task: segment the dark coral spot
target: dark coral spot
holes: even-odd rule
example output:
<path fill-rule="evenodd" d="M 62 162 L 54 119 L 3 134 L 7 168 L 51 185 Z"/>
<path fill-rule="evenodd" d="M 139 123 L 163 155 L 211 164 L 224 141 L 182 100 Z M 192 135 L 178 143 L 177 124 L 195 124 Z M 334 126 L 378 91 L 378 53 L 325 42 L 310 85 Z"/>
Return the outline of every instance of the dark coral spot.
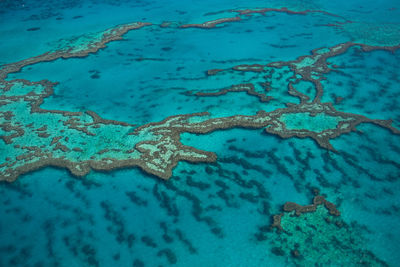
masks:
<path fill-rule="evenodd" d="M 144 267 L 145 266 L 143 261 L 142 261 L 138 259 L 136 259 L 133 263 L 133 267 Z"/>
<path fill-rule="evenodd" d="M 176 264 L 177 260 L 177 259 L 176 255 L 172 252 L 172 250 L 167 248 L 167 249 L 160 250 L 157 254 L 157 256 L 161 257 L 161 256 L 165 255 L 167 259 L 170 264 Z"/>
<path fill-rule="evenodd" d="M 273 247 L 271 250 L 273 254 L 277 255 L 278 256 L 284 256 L 285 254 L 283 250 L 281 248 L 277 247 Z"/>
<path fill-rule="evenodd" d="M 27 31 L 36 31 L 40 30 L 40 27 L 31 27 L 33 28 L 28 28 Z"/>

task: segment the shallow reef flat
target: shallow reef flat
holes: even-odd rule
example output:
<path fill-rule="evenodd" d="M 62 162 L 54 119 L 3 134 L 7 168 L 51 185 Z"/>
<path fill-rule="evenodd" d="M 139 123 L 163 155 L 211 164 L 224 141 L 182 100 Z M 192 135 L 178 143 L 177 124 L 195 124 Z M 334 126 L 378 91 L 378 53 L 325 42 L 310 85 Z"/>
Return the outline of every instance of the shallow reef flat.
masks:
<path fill-rule="evenodd" d="M 90 1 L 38 5 L 28 1 L 22 9 L 7 1 L 0 3 L 0 14 L 9 20 L 0 24 L 0 30 L 8 37 L 0 47 L 17 47 L 14 55 L 5 55 L 0 63 L 0 266 L 283 266 L 397 266 L 399 261 L 400 219 L 400 147 L 399 78 L 400 22 L 395 19 L 399 12 L 388 0 L 381 7 L 371 2 L 360 8 L 341 1 L 337 6 L 311 1 L 253 1 L 199 3 L 198 7 L 178 2 L 121 1 L 117 3 Z M 43 44 L 30 50 L 12 42 L 37 35 L 31 44 Z M 17 36 L 10 34 L 21 27 L 27 28 Z M 106 15 L 105 10 L 117 12 L 118 16 Z M 67 25 L 76 25 L 73 34 Z"/>

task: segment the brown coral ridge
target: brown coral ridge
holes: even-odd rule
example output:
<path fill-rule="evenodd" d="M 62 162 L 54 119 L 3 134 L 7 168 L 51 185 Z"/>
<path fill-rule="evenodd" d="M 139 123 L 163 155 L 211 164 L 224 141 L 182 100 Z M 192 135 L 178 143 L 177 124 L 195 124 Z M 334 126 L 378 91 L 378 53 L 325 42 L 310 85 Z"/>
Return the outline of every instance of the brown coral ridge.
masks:
<path fill-rule="evenodd" d="M 180 158 L 191 161 L 200 162 L 206 162 L 215 161 L 216 157 L 214 153 L 196 150 L 191 147 L 183 146 L 180 141 L 180 134 L 185 132 L 199 134 L 205 134 L 217 130 L 227 129 L 240 127 L 243 128 L 260 129 L 264 128 L 269 133 L 275 134 L 285 138 L 296 136 L 301 138 L 310 137 L 317 141 L 319 145 L 327 149 L 334 150 L 329 140 L 343 133 L 355 130 L 355 126 L 363 122 L 368 122 L 385 126 L 390 122 L 369 119 L 363 116 L 359 115 L 335 111 L 331 105 L 327 104 L 322 104 L 318 107 L 319 111 L 350 119 L 343 122 L 339 123 L 336 129 L 330 129 L 319 133 L 315 133 L 307 130 L 289 130 L 285 128 L 283 122 L 280 121 L 280 117 L 284 114 L 303 112 L 315 112 L 315 107 L 311 104 L 305 104 L 300 111 L 297 106 L 279 109 L 268 113 L 264 111 L 259 111 L 255 116 L 247 116 L 239 115 L 228 117 L 209 119 L 209 114 L 205 113 L 171 116 L 160 122 L 147 124 L 139 127 L 131 134 L 138 134 L 144 131 L 148 131 L 155 135 L 161 137 L 156 141 L 143 141 L 135 146 L 143 154 L 142 158 L 145 159 L 147 166 L 144 170 L 159 176 L 160 172 L 150 166 L 161 159 L 165 159 L 165 166 L 168 166 L 168 171 L 161 176 L 167 179 L 170 175 L 171 166 L 175 166 Z M 144 144 L 157 148 L 157 152 L 140 147 Z M 202 121 L 192 123 L 190 119 L 196 117 Z M 168 153 L 179 156 L 175 157 L 164 158 Z M 189 155 L 192 153 L 198 155 L 196 161 Z M 184 149 L 182 154 L 179 152 Z M 347 123 L 346 127 L 342 127 Z"/>
<path fill-rule="evenodd" d="M 299 216 L 304 213 L 315 212 L 318 206 L 320 205 L 324 205 L 328 210 L 331 215 L 340 216 L 340 212 L 336 209 L 336 206 L 332 203 L 328 201 L 322 196 L 318 195 L 320 196 L 315 196 L 313 200 L 313 204 L 309 205 L 305 205 L 303 206 L 293 202 L 287 202 L 285 203 L 283 208 L 285 212 L 289 212 L 294 211 L 297 216 Z"/>
<path fill-rule="evenodd" d="M 218 73 L 222 71 L 224 71 L 224 69 L 213 69 L 209 70 L 206 72 L 208 76 L 212 76 L 217 74 Z"/>
<path fill-rule="evenodd" d="M 371 123 L 390 130 L 395 134 L 400 134 L 400 131 L 392 126 L 392 120 L 381 120 L 371 119 L 361 115 L 342 112 L 335 110 L 331 103 L 322 103 L 320 104 L 310 104 L 290 105 L 286 108 L 273 111 L 268 115 L 277 116 L 277 119 L 272 121 L 271 126 L 264 129 L 268 133 L 277 135 L 284 139 L 292 137 L 305 138 L 309 137 L 316 141 L 320 147 L 336 152 L 337 152 L 330 142 L 330 140 L 335 138 L 345 133 L 357 131 L 356 126 L 362 123 Z M 308 112 L 312 116 L 323 113 L 328 116 L 337 117 L 341 117 L 343 120 L 338 123 L 335 129 L 327 129 L 320 132 L 315 132 L 305 129 L 293 129 L 291 130 L 287 129 L 285 123 L 278 119 L 284 114 L 297 113 L 305 113 Z"/>
<path fill-rule="evenodd" d="M 244 64 L 233 66 L 231 69 L 238 71 L 245 71 L 262 72 L 266 67 L 277 68 L 281 68 L 285 66 L 289 67 L 294 74 L 291 78 L 295 81 L 288 84 L 288 93 L 292 95 L 300 98 L 301 103 L 306 103 L 309 99 L 309 97 L 296 90 L 293 85 L 302 80 L 313 83 L 317 91 L 316 96 L 311 103 L 321 103 L 321 99 L 323 94 L 323 87 L 320 81 L 325 79 L 322 75 L 334 70 L 335 66 L 330 66 L 326 59 L 345 53 L 350 47 L 359 46 L 364 52 L 368 52 L 376 50 L 383 50 L 393 52 L 400 48 L 400 45 L 391 47 L 385 46 L 371 46 L 363 44 L 350 42 L 346 42 L 329 48 L 319 48 L 311 50 L 311 55 L 302 56 L 292 61 L 279 61 L 270 63 L 266 65 L 257 64 L 249 65 Z M 200 96 L 216 96 L 226 94 L 227 92 L 240 91 L 244 90 L 240 90 L 223 88 L 219 92 L 207 93 L 209 92 L 204 93 L 200 92 L 193 95 Z M 229 69 L 213 69 L 206 72 L 209 76 L 218 74 Z M 308 59 L 315 62 L 307 66 L 299 66 L 302 61 Z M 258 98 L 271 99 L 264 94 L 259 93 Z M 323 49 L 327 49 L 330 51 L 323 53 L 317 53 Z M 268 85 L 270 83 L 265 83 L 267 91 L 271 90 Z M 296 78 L 299 74 L 301 78 Z M 264 77 L 268 79 L 269 75 Z"/>
<path fill-rule="evenodd" d="M 105 33 L 100 41 L 90 44 L 87 49 L 79 51 L 74 52 L 72 47 L 65 50 L 58 50 L 54 52 L 47 52 L 38 56 L 33 57 L 13 63 L 3 65 L 0 71 L 0 81 L 5 80 L 8 74 L 18 72 L 25 66 L 32 65 L 41 62 L 46 62 L 53 61 L 57 59 L 61 58 L 65 59 L 75 57 L 86 57 L 88 54 L 95 53 L 99 50 L 106 47 L 107 43 L 118 40 L 121 40 L 123 35 L 132 30 L 139 29 L 143 27 L 151 25 L 151 23 L 138 22 L 134 23 L 126 24 L 117 26 L 109 30 L 109 32 Z"/>
<path fill-rule="evenodd" d="M 294 215 L 298 216 L 302 215 L 304 213 L 310 213 L 315 212 L 318 206 L 320 205 L 324 205 L 325 207 L 329 212 L 329 214 L 336 216 L 340 216 L 340 212 L 333 203 L 326 200 L 324 196 L 318 195 L 316 195 L 313 199 L 313 204 L 309 205 L 300 205 L 296 203 L 292 202 L 286 202 L 283 207 L 284 212 L 290 212 L 295 211 Z M 273 216 L 273 222 L 271 226 L 272 229 L 276 228 L 279 231 L 284 231 L 284 230 L 281 225 L 281 219 L 285 214 L 286 213 L 282 213 Z"/>
<path fill-rule="evenodd" d="M 266 65 L 256 64 L 242 64 L 234 66 L 231 69 L 236 71 L 251 72 L 261 72 L 265 71 L 265 69 Z M 220 73 L 221 72 L 229 70 L 229 69 L 211 69 L 206 71 L 207 76 L 212 76 Z"/>
<path fill-rule="evenodd" d="M 324 92 L 321 80 L 325 79 L 322 75 L 333 70 L 328 66 L 327 59 L 345 53 L 351 46 L 360 46 L 363 51 L 384 50 L 394 51 L 400 47 L 390 47 L 370 46 L 348 42 L 329 48 L 319 48 L 312 50 L 311 55 L 306 56 L 302 56 L 293 61 L 281 62 L 274 62 L 267 65 L 268 67 L 279 68 L 286 66 L 292 70 L 294 82 L 288 82 L 288 93 L 301 99 L 299 105 L 287 103 L 287 108 L 275 110 L 267 114 L 273 118 L 270 125 L 265 130 L 266 132 L 278 135 L 282 138 L 296 137 L 301 138 L 311 137 L 322 147 L 334 151 L 336 151 L 330 143 L 329 140 L 335 138 L 342 134 L 357 130 L 355 127 L 361 123 L 372 123 L 388 129 L 395 134 L 400 134 L 399 130 L 392 126 L 392 120 L 382 120 L 370 119 L 364 116 L 350 113 L 340 112 L 335 109 L 332 103 L 321 103 L 321 98 Z M 283 122 L 278 119 L 282 114 L 297 113 L 304 113 L 308 111 L 312 117 L 320 113 L 334 117 L 341 117 L 343 120 L 339 122 L 336 129 L 328 129 L 317 133 L 306 129 L 288 130 Z M 216 96 L 223 95 L 229 92 L 240 92 L 245 91 L 250 95 L 254 95 L 258 97 L 261 102 L 268 102 L 271 98 L 263 93 L 255 92 L 253 84 L 241 84 L 228 88 L 224 88 L 218 91 L 212 92 L 202 92 L 192 93 L 192 95 L 199 96 Z M 308 104 L 309 97 L 296 90 L 294 85 L 301 80 L 313 83 L 317 92 L 315 98 Z M 313 62 L 301 65 L 301 63 L 306 60 Z M 327 49 L 327 52 L 321 53 L 322 49 Z"/>
<path fill-rule="evenodd" d="M 178 162 L 183 160 L 191 162 L 212 162 L 216 160 L 216 156 L 213 152 L 202 151 L 195 148 L 182 145 L 179 140 L 181 132 L 204 133 L 219 129 L 232 128 L 239 124 L 251 128 L 253 125 L 246 116 L 236 116 L 243 121 L 237 122 L 225 118 L 217 120 L 210 120 L 192 125 L 187 122 L 190 118 L 196 116 L 208 116 L 207 112 L 198 114 L 181 115 L 169 117 L 158 123 L 152 123 L 139 127 L 131 134 L 137 134 L 141 131 L 151 131 L 153 135 L 161 137 L 156 141 L 143 141 L 136 144 L 135 148 L 142 153 L 140 159 L 132 159 L 120 160 L 112 158 L 104 158 L 100 161 L 92 160 L 77 162 L 73 162 L 64 158 L 52 158 L 50 154 L 42 154 L 40 147 L 32 147 L 34 152 L 28 155 L 28 157 L 38 157 L 41 159 L 33 163 L 29 163 L 13 170 L 9 169 L 8 176 L 0 176 L 0 180 L 14 181 L 19 175 L 48 166 L 65 167 L 75 176 L 83 176 L 90 172 L 91 169 L 105 171 L 127 167 L 138 166 L 148 173 L 163 179 L 167 179 L 172 176 L 172 169 L 176 166 Z M 56 143 L 63 137 L 61 136 L 53 142 Z M 148 149 L 148 146 L 153 146 L 154 150 Z M 56 149 L 63 150 L 63 146 Z"/>
<path fill-rule="evenodd" d="M 119 162 L 113 165 L 108 163 L 106 167 L 102 162 L 89 161 L 75 162 L 68 160 L 64 157 L 58 158 L 54 158 L 51 151 L 61 150 L 63 152 L 67 152 L 71 150 L 78 152 L 83 152 L 80 147 L 69 148 L 58 141 L 62 140 L 67 144 L 70 137 L 62 135 L 64 130 L 60 130 L 60 136 L 52 138 L 49 149 L 45 150 L 45 146 L 21 146 L 18 144 L 14 145 L 15 148 L 20 148 L 29 152 L 20 155 L 16 157 L 17 161 L 27 161 L 34 159 L 40 159 L 40 160 L 23 164 L 22 166 L 13 168 L 17 162 L 12 162 L 10 157 L 6 158 L 6 162 L 0 167 L 8 167 L 5 172 L 0 174 L 0 181 L 5 180 L 11 182 L 18 178 L 22 174 L 48 166 L 63 167 L 69 170 L 76 176 L 82 176 L 88 173 L 92 169 L 102 170 L 115 168 L 124 165 Z M 24 101 L 30 103 L 30 114 L 43 113 L 60 114 L 66 118 L 65 122 L 60 122 L 69 129 L 80 131 L 88 136 L 96 137 L 89 129 L 89 127 L 96 128 L 100 127 L 101 125 L 112 124 L 116 125 L 134 127 L 133 125 L 117 121 L 102 119 L 99 115 L 92 111 L 85 112 L 92 118 L 92 122 L 83 124 L 79 120 L 85 114 L 82 112 L 72 112 L 56 110 L 45 110 L 40 108 L 44 98 L 53 94 L 53 86 L 57 83 L 52 83 L 46 80 L 37 82 L 32 82 L 24 80 L 15 80 L 11 82 L 17 81 L 29 86 L 36 85 L 43 85 L 43 90 L 41 94 L 34 93 L 33 91 L 29 92 L 25 95 L 15 96 L 10 96 L 0 95 L 0 103 Z M 12 116 L 14 116 L 11 111 L 11 117 L 5 120 L 0 126 L 4 131 L 8 132 L 13 131 L 11 135 L 1 137 L 6 145 L 11 145 L 14 138 L 24 135 L 26 130 L 36 132 L 39 138 L 46 138 L 50 136 L 47 132 L 48 125 L 44 124 L 35 130 L 31 127 L 34 125 L 25 125 L 25 128 L 18 122 L 12 126 L 10 122 Z"/>
<path fill-rule="evenodd" d="M 308 10 L 297 11 L 291 10 L 286 7 L 281 7 L 283 8 L 267 8 L 253 9 L 235 10 L 231 10 L 232 12 L 236 12 L 240 14 L 241 15 L 245 15 L 250 16 L 253 14 L 258 14 L 265 15 L 265 13 L 270 12 L 279 12 L 294 15 L 305 15 L 309 13 L 318 13 L 339 18 L 343 18 L 343 17 L 336 14 L 321 10 L 312 10 L 306 9 Z"/>
<path fill-rule="evenodd" d="M 315 104 L 321 104 L 321 99 L 324 93 L 323 87 L 321 81 L 325 79 L 322 75 L 334 71 L 336 66 L 330 66 L 326 59 L 345 53 L 350 47 L 359 46 L 364 52 L 368 52 L 376 50 L 385 50 L 393 53 L 400 48 L 400 45 L 391 47 L 383 46 L 371 46 L 363 44 L 350 42 L 345 42 L 329 48 L 319 48 L 311 50 L 311 55 L 302 56 L 292 61 L 283 61 L 273 62 L 266 65 L 261 65 L 257 64 L 251 65 L 238 65 L 230 68 L 234 70 L 242 70 L 244 66 L 256 66 L 260 70 L 266 67 L 277 68 L 281 68 L 287 66 L 295 74 L 291 77 L 294 81 L 288 83 L 288 93 L 300 99 L 301 104 L 307 103 L 310 99 L 308 96 L 296 90 L 294 86 L 300 81 L 309 81 L 315 86 L 316 94 L 315 98 L 311 102 Z M 216 92 L 199 92 L 192 95 L 198 96 L 216 96 L 225 94 L 228 92 L 236 92 L 245 91 L 232 86 L 232 88 L 224 88 Z M 250 95 L 255 95 L 263 102 L 272 98 L 263 93 L 255 93 L 254 89 L 252 90 L 246 90 Z M 388 128 L 394 133 L 400 133 L 397 129 L 391 126 L 391 121 L 387 119 L 387 123 L 382 121 L 381 126 Z M 211 74 L 214 75 L 229 69 L 217 69 L 215 71 L 210 69 Z M 312 64 L 306 64 L 302 67 L 301 63 L 306 60 L 313 62 Z M 268 81 L 266 84 L 266 91 L 270 90 Z M 328 52 L 319 53 L 322 49 L 327 49 Z M 246 84 L 246 87 L 250 88 L 252 84 Z M 268 79 L 269 75 L 264 77 Z M 330 105 L 332 103 L 326 103 Z M 299 76 L 302 78 L 297 78 Z"/>
<path fill-rule="evenodd" d="M 288 66 L 295 74 L 292 76 L 301 75 L 301 80 L 308 81 L 314 84 L 317 91 L 316 97 L 314 98 L 313 103 L 320 103 L 323 92 L 323 87 L 320 81 L 325 79 L 322 75 L 334 70 L 328 66 L 327 59 L 344 53 L 351 47 L 355 46 L 359 46 L 365 52 L 377 50 L 384 50 L 388 51 L 393 52 L 400 48 L 400 45 L 391 47 L 383 46 L 370 46 L 368 45 L 350 42 L 345 42 L 329 48 L 321 48 L 315 49 L 311 51 L 311 55 L 302 56 L 293 61 L 285 61 L 269 63 L 267 66 L 271 67 L 280 68 L 284 66 Z M 307 59 L 314 62 L 312 64 L 301 66 L 301 63 Z M 322 53 L 317 53 L 323 49 L 327 49 L 330 51 Z"/>
<path fill-rule="evenodd" d="M 49 113 L 60 114 L 66 117 L 70 117 L 69 121 L 64 121 L 64 125 L 68 125 L 68 128 L 77 130 L 83 132 L 88 135 L 94 135 L 87 128 L 96 124 L 102 124 L 106 125 L 109 124 L 125 126 L 135 127 L 136 125 L 114 120 L 103 119 L 98 114 L 93 111 L 85 111 L 85 113 L 92 117 L 93 122 L 83 125 L 77 124 L 77 118 L 83 116 L 84 112 L 74 112 L 58 110 L 46 110 L 39 107 L 43 103 L 44 99 L 54 94 L 54 87 L 59 83 L 46 80 L 35 82 L 22 79 L 16 79 L 11 81 L 3 81 L 6 85 L 2 92 L 7 92 L 16 83 L 21 83 L 26 86 L 34 86 L 39 85 L 43 86 L 43 93 L 38 94 L 31 91 L 25 95 L 11 96 L 0 95 L 0 105 L 10 102 L 25 101 L 30 103 L 30 113 Z M 24 134 L 24 130 L 22 126 L 12 126 L 6 121 L 10 121 L 13 116 L 13 112 L 8 110 L 9 118 L 5 118 L 4 124 L 0 124 L 0 128 L 7 132 L 16 131 L 14 134 L 7 136 L 0 136 L 6 144 L 11 144 L 13 138 L 21 136 Z M 36 131 L 42 131 L 48 127 L 44 125 Z"/>
<path fill-rule="evenodd" d="M 203 22 L 205 23 L 195 24 L 185 24 L 180 26 L 180 28 L 200 28 L 207 29 L 214 28 L 219 24 L 223 24 L 223 23 L 239 21 L 241 20 L 241 17 L 237 16 L 236 17 L 222 18 L 214 20 Z"/>
<path fill-rule="evenodd" d="M 250 64 L 252 65 L 246 64 L 243 64 L 235 66 L 234 65 L 233 69 L 238 71 L 242 71 L 247 72 L 245 71 L 254 72 L 263 72 L 265 66 L 260 64 Z"/>
<path fill-rule="evenodd" d="M 230 87 L 211 92 L 198 92 L 194 93 L 190 92 L 187 92 L 187 95 L 202 96 L 200 97 L 211 96 L 219 96 L 227 94 L 229 92 L 245 92 L 249 95 L 250 95 L 258 97 L 260 102 L 267 102 L 269 101 L 273 98 L 262 93 L 257 92 L 255 89 L 254 85 L 250 83 L 246 83 L 248 84 L 243 84 L 233 85 Z"/>
<path fill-rule="evenodd" d="M 264 15 L 268 12 L 277 12 L 290 14 L 297 15 L 305 15 L 309 13 L 320 13 L 325 15 L 332 16 L 339 18 L 344 19 L 344 18 L 338 15 L 321 10 L 314 10 L 294 11 L 284 7 L 280 8 L 268 8 L 254 9 L 234 10 L 230 10 L 218 12 L 208 13 L 211 14 L 218 14 L 227 12 L 234 13 L 238 13 L 239 16 L 233 17 L 221 18 L 197 24 L 185 24 L 180 26 L 180 28 L 201 28 L 206 29 L 215 28 L 219 24 L 238 21 L 242 20 L 241 16 L 245 15 L 246 16 L 250 16 L 253 14 L 260 14 Z"/>
<path fill-rule="evenodd" d="M 221 14 L 227 12 L 232 13 L 236 13 L 240 16 L 221 18 L 197 24 L 185 24 L 180 26 L 180 28 L 201 28 L 206 29 L 215 28 L 219 24 L 238 21 L 242 20 L 241 16 L 245 16 L 249 17 L 255 14 L 259 14 L 264 15 L 268 12 L 275 12 L 284 13 L 292 15 L 306 15 L 312 13 L 319 13 L 325 15 L 342 19 L 344 22 L 342 23 L 347 23 L 351 22 L 343 17 L 323 10 L 310 10 L 310 9 L 298 11 L 288 9 L 287 7 L 283 7 L 279 8 L 264 8 L 252 9 L 234 10 L 234 9 L 208 13 L 205 15 L 212 15 Z M 340 21 L 336 23 L 341 23 Z"/>
<path fill-rule="evenodd" d="M 40 148 L 36 148 L 26 157 L 37 157 L 41 159 L 33 163 L 27 163 L 18 168 L 11 170 L 12 165 L 8 170 L 9 175 L 1 178 L 4 180 L 13 181 L 20 175 L 45 166 L 55 166 L 68 168 L 75 176 L 82 176 L 88 173 L 91 169 L 98 170 L 112 170 L 118 168 L 137 166 L 141 168 L 146 172 L 164 179 L 171 177 L 173 168 L 182 160 L 193 162 L 212 162 L 216 160 L 217 156 L 213 152 L 202 151 L 195 148 L 183 145 L 180 141 L 180 134 L 184 132 L 200 134 L 204 134 L 217 130 L 239 127 L 257 129 L 265 128 L 268 133 L 276 134 L 284 138 L 295 136 L 303 138 L 310 137 L 323 147 L 334 150 L 328 140 L 345 132 L 355 130 L 355 126 L 363 122 L 369 122 L 388 127 L 390 122 L 369 119 L 360 115 L 338 112 L 329 104 L 303 104 L 295 105 L 269 112 L 259 111 L 255 116 L 246 116 L 240 115 L 210 119 L 208 113 L 201 113 L 171 116 L 160 122 L 146 124 L 135 129 L 131 134 L 150 133 L 157 138 L 150 140 L 144 140 L 136 144 L 134 150 L 141 152 L 140 159 L 125 159 L 103 158 L 99 160 L 91 160 L 76 162 L 69 161 L 65 158 L 54 158 L 50 155 L 42 153 Z M 336 129 L 330 129 L 317 134 L 307 130 L 288 130 L 280 119 L 283 114 L 300 112 L 319 113 L 323 112 L 329 115 L 350 119 L 346 127 L 342 127 L 345 123 L 339 123 Z M 86 125 L 78 125 L 75 119 L 68 120 L 69 128 L 82 131 L 90 137 L 95 138 Z M 32 112 L 52 112 L 57 113 L 60 111 L 51 111 L 41 110 L 39 106 L 42 101 L 43 97 L 31 104 L 37 107 Z M 95 122 L 114 123 L 114 121 L 102 121 L 95 113 L 89 112 Z M 76 118 L 83 114 L 78 112 L 73 113 L 61 112 L 65 115 Z M 50 82 L 47 87 L 46 96 L 52 93 L 52 85 Z M 200 122 L 191 122 L 192 118 L 200 119 Z M 57 146 L 56 149 L 65 150 L 64 146 Z"/>

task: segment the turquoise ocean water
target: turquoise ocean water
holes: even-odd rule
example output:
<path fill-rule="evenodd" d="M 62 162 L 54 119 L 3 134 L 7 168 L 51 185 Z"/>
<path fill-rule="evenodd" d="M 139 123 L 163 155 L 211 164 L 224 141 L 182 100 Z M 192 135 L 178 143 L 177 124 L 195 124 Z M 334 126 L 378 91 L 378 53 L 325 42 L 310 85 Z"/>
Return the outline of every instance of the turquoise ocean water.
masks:
<path fill-rule="evenodd" d="M 366 266 L 400 266 L 400 137 L 387 129 L 373 124 L 360 124 L 355 131 L 341 135 L 330 141 L 337 152 L 327 151 L 310 138 L 282 138 L 259 129 L 236 128 L 204 134 L 182 133 L 181 143 L 215 153 L 219 157 L 215 163 L 198 163 L 178 162 L 169 180 L 162 180 L 135 167 L 103 172 L 93 171 L 83 177 L 76 177 L 64 168 L 48 167 L 21 175 L 15 182 L 0 182 L 0 266 L 312 266 L 359 266 L 361 262 L 345 262 L 351 255 L 337 251 L 353 251 L 345 246 L 368 251 L 381 261 Z M 386 39 L 400 40 L 400 10 L 398 1 L 259 1 L 255 0 L 217 1 L 138 0 L 36 1 L 0 1 L 0 65 L 8 64 L 54 50 L 58 40 L 105 30 L 120 24 L 141 21 L 155 24 L 125 34 L 121 40 L 108 43 L 106 48 L 82 58 L 59 59 L 25 67 L 19 72 L 9 74 L 6 80 L 19 79 L 38 81 L 46 79 L 57 83 L 53 94 L 45 99 L 41 107 L 48 110 L 81 111 L 92 110 L 104 118 L 140 125 L 160 121 L 169 116 L 207 111 L 215 118 L 237 115 L 253 115 L 260 110 L 271 111 L 300 101 L 286 92 L 288 70 L 280 69 L 282 76 L 271 82 L 273 99 L 266 104 L 245 92 L 232 92 L 219 96 L 197 97 L 186 92 L 211 91 L 236 84 L 262 82 L 266 73 L 232 71 L 232 67 L 241 64 L 264 64 L 294 60 L 301 56 L 310 55 L 312 49 L 335 46 L 348 41 L 384 44 Z M 391 51 L 383 50 L 364 51 L 358 46 L 352 46 L 344 53 L 326 60 L 339 70 L 324 74 L 322 102 L 332 102 L 336 110 L 362 115 L 374 119 L 392 119 L 395 127 L 400 128 L 400 50 Z M 273 215 L 281 213 L 283 205 L 289 201 L 304 205 L 312 203 L 312 188 L 318 188 L 327 200 L 335 204 L 346 229 L 352 233 L 356 244 L 344 244 L 332 239 L 322 240 L 329 245 L 317 247 L 315 239 L 324 238 L 320 228 L 302 244 L 311 248 L 299 259 L 285 248 L 285 240 L 270 227 Z M 169 21 L 179 25 L 203 22 L 236 15 L 228 10 L 285 7 L 292 10 L 321 10 L 340 16 L 319 12 L 303 14 L 289 14 L 285 12 L 268 12 L 264 15 L 256 14 L 237 22 L 225 23 L 209 29 L 194 28 L 160 27 L 161 22 Z M 344 29 L 327 25 L 349 20 L 355 26 Z M 211 69 L 229 69 L 221 74 L 209 76 L 205 72 Z M 303 88 L 306 95 L 315 96 L 314 91 Z M 0 144 L 0 153 L 5 154 L 4 144 Z"/>

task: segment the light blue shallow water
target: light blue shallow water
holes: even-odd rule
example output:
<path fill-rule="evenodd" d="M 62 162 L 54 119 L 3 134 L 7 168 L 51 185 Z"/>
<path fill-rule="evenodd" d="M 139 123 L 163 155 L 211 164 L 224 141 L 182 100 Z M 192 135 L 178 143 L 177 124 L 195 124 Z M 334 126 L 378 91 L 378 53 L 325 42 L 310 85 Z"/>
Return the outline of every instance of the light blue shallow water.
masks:
<path fill-rule="evenodd" d="M 49 167 L 23 175 L 12 183 L 0 182 L 0 266 L 286 266 L 303 265 L 290 255 L 280 256 L 273 252 L 277 233 L 269 229 L 273 215 L 281 213 L 283 204 L 288 201 L 304 205 L 312 202 L 312 188 L 317 187 L 340 211 L 342 220 L 365 240 L 360 246 L 391 266 L 399 266 L 400 258 L 400 138 L 388 130 L 372 124 L 363 124 L 357 127 L 358 131 L 342 135 L 330 141 L 338 152 L 326 151 L 310 138 L 282 138 L 266 133 L 262 130 L 232 129 L 201 135 L 185 133 L 181 135 L 182 144 L 217 153 L 218 162 L 193 164 L 179 161 L 170 179 L 165 181 L 135 168 L 91 173 L 82 178 L 73 177 L 67 170 Z M 208 69 L 227 69 L 239 64 L 267 64 L 271 62 L 294 60 L 316 48 L 329 47 L 352 40 L 349 35 L 333 27 L 323 26 L 342 19 L 321 13 L 301 15 L 274 12 L 211 29 L 189 29 L 161 28 L 156 25 L 128 32 L 122 41 L 111 42 L 103 49 L 84 58 L 60 59 L 24 67 L 21 72 L 10 74 L 7 79 L 48 80 L 58 82 L 53 95 L 45 99 L 42 108 L 75 111 L 93 110 L 105 118 L 137 124 L 160 121 L 172 115 L 209 111 L 214 118 L 236 115 L 253 115 L 260 110 L 270 111 L 300 101 L 287 93 L 286 81 L 291 75 L 288 69 L 285 78 L 277 79 L 272 102 L 261 103 L 259 99 L 244 92 L 232 92 L 216 97 L 195 97 L 186 93 L 191 90 L 204 91 L 224 88 L 236 84 L 263 81 L 263 74 L 228 70 L 221 75 L 206 76 Z M 317 1 L 211 1 L 91 1 L 0 1 L 0 64 L 15 62 L 51 50 L 56 39 L 103 30 L 119 24 L 136 21 L 198 23 L 225 16 L 207 13 L 239 8 L 282 7 L 324 10 L 355 21 L 399 24 L 399 9 L 393 9 L 397 1 L 341 1 L 334 5 Z M 331 102 L 339 111 L 355 113 L 378 119 L 393 119 L 395 126 L 400 127 L 399 52 L 378 51 L 362 52 L 359 47 L 351 47 L 348 51 L 327 61 L 339 66 L 336 71 L 325 74 L 323 102 Z"/>

